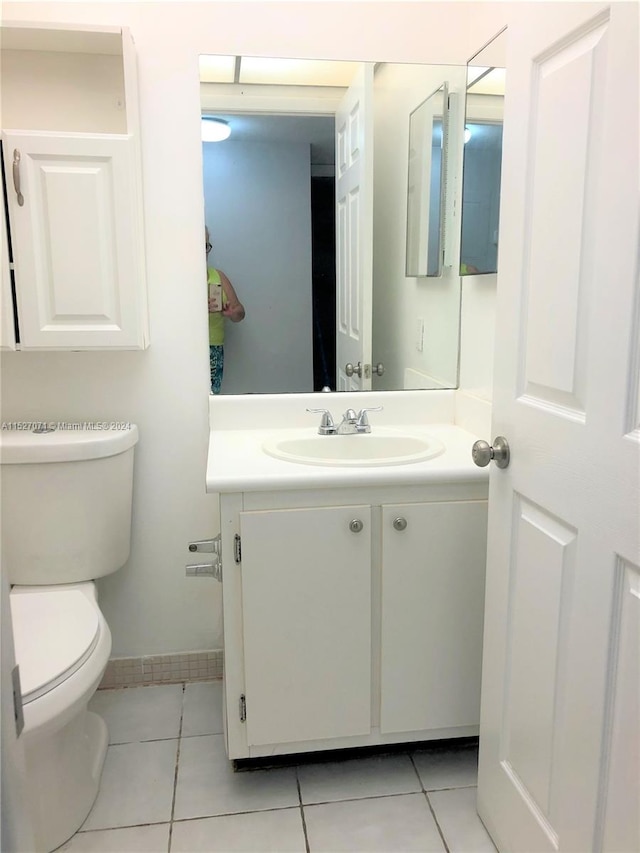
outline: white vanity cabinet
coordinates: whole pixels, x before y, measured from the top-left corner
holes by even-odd
[[[23,350],[144,349],[148,344],[148,336],[136,67],[131,36],[120,28],[80,29],[42,25],[2,25],[2,149],[4,198],[2,232],[3,236],[1,348]]]
[[[478,732],[486,535],[486,484],[458,484],[449,486],[364,488],[303,492],[221,494],[226,734],[230,759],[474,735]]]

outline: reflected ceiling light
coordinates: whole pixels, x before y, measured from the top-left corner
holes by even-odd
[[[355,67],[353,62],[322,60],[281,59],[242,56],[238,82],[248,84],[317,86],[340,87],[348,87],[353,79]]]
[[[199,56],[200,83],[205,84],[230,83],[265,85],[314,86],[346,88],[352,83],[357,64],[351,61],[317,60],[309,60],[257,57],[251,57],[207,54]]]
[[[465,127],[464,134],[464,142],[465,144],[469,142],[472,136],[472,131],[468,128],[470,127]]]
[[[230,136],[231,130],[228,122],[222,119],[209,116],[202,116],[201,125],[201,138],[203,142],[216,142],[225,140]]]
[[[224,55],[201,55],[199,59],[200,81],[204,83],[234,83],[235,71],[236,57]]]

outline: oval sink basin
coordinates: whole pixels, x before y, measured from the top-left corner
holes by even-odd
[[[371,433],[358,435],[335,435],[323,436],[319,435],[291,438],[276,439],[264,442],[263,451],[269,455],[282,460],[301,464],[331,466],[375,466],[408,464],[423,461],[439,455],[445,450],[444,445],[439,440],[399,434],[381,434]]]

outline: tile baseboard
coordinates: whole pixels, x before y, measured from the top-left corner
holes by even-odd
[[[111,659],[108,663],[103,677],[98,689],[118,688],[140,685],[165,684],[180,682],[206,681],[223,678],[223,649],[166,655],[159,655],[130,658]]]

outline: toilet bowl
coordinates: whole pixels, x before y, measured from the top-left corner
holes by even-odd
[[[102,768],[108,743],[108,733],[104,721],[86,708],[101,679],[108,661],[111,648],[111,634],[97,603],[95,586],[91,581],[86,583],[33,587],[13,586],[10,597],[16,657],[20,669],[24,722],[23,732],[29,796],[32,806],[37,849],[51,851],[73,835],[85,820],[97,796]]]
[[[104,721],[87,707],[100,682],[111,651],[111,633],[98,605],[94,580],[122,569],[129,557],[131,536],[134,450],[139,435],[135,424],[111,429],[110,423],[70,425],[64,428],[0,430],[0,464],[2,471],[2,502],[0,507],[2,567],[12,587],[10,597],[14,641],[20,676],[24,721],[25,787],[38,853],[49,853],[73,835],[85,821],[96,797],[109,737]]]

